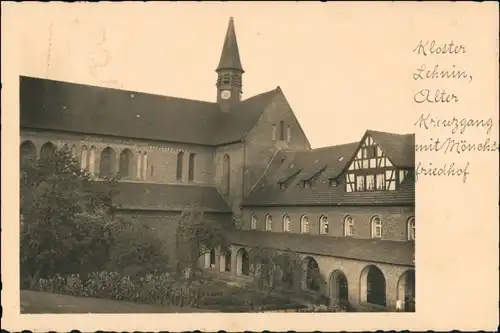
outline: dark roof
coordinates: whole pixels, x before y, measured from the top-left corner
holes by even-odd
[[[228,233],[228,239],[234,244],[242,245],[252,247],[256,246],[281,250],[289,250],[301,253],[315,254],[343,258],[400,265],[414,266],[414,241],[397,241],[374,239],[363,239],[348,237],[335,237],[324,235],[316,235],[298,234],[282,232],[254,231],[233,231]]]
[[[215,187],[185,185],[159,184],[136,182],[118,182],[117,195],[114,200],[114,204],[123,209],[134,210],[178,211],[181,211],[195,203],[206,212],[220,212],[229,213],[231,210]]]
[[[221,56],[219,64],[216,70],[223,69],[237,69],[243,71],[241,63],[237,41],[234,25],[234,21],[232,17],[229,20],[228,26],[224,42]]]
[[[384,152],[393,164],[398,167],[415,167],[415,134],[398,134],[376,131],[372,130],[368,130],[366,134],[371,136]]]
[[[216,103],[179,98],[58,81],[39,78],[20,76],[20,123],[22,128],[28,128],[65,131],[88,134],[109,135],[113,136],[214,146],[241,140],[254,126],[267,106],[281,89],[276,89],[254,96],[235,105],[229,112],[223,112]]]
[[[304,151],[282,151],[276,155],[266,173],[243,201],[242,206],[287,206],[340,205],[415,205],[415,187],[413,174],[409,173],[397,191],[346,192],[341,176],[355,155],[360,146],[359,142],[346,144]],[[410,168],[415,164],[410,160],[414,154],[414,134],[402,135],[372,131],[367,131],[363,138],[370,134],[375,141],[386,154],[393,164],[399,167]],[[311,179],[312,176],[316,178],[312,188],[301,188],[301,181]],[[277,185],[287,179],[286,189],[282,189]],[[330,179],[337,179],[338,186],[330,186]],[[297,176],[297,170],[301,170]]]

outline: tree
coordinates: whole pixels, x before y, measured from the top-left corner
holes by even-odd
[[[265,293],[262,303],[265,303],[267,299],[271,297],[272,293],[277,289],[293,289],[300,282],[302,271],[302,261],[298,253],[291,250],[279,251],[274,249],[258,247],[253,247],[249,254],[250,258],[250,262],[254,262],[254,278],[259,289]]]
[[[107,254],[113,230],[116,223],[112,206],[112,199],[115,194],[115,180],[111,178],[93,182],[91,175],[80,169],[78,161],[66,147],[43,156],[36,162],[21,165],[20,194],[20,212],[21,216],[20,245],[21,277],[30,279],[30,288],[37,282],[39,277],[56,274],[77,273],[101,268],[107,259]]]
[[[138,222],[121,219],[120,221],[119,228],[116,228],[113,234],[112,244],[109,250],[109,261],[106,266],[108,271],[117,272],[123,275],[132,277],[143,276],[149,274],[159,274],[164,273],[170,270],[168,263],[168,256],[165,250],[165,240],[160,238],[157,232],[149,226],[138,223]]]
[[[226,251],[228,247],[227,241],[224,235],[226,230],[232,227],[230,224],[225,224],[219,221],[215,221],[211,219],[207,219],[202,209],[197,204],[193,204],[181,214],[178,222],[176,238],[177,265],[178,269],[187,271],[188,277],[192,277],[197,268],[199,258],[206,253],[218,248],[222,251]]]

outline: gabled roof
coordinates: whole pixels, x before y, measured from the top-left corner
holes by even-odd
[[[404,168],[409,167],[415,167],[415,134],[398,134],[376,131],[372,130],[368,130],[365,135],[370,135],[395,166]]]
[[[118,182],[117,195],[114,199],[114,203],[119,209],[136,210],[163,211],[181,211],[189,207],[193,204],[196,204],[206,212],[230,213],[231,210],[215,187],[184,185],[162,184],[135,182]]]
[[[237,41],[234,25],[234,21],[232,17],[229,20],[228,26],[224,42],[221,56],[219,64],[216,70],[225,69],[237,69],[244,73],[241,63]]]
[[[239,141],[253,128],[267,106],[280,90],[276,89],[254,96],[237,104],[228,112],[223,112],[217,103],[157,95],[145,93],[37,78],[20,76],[20,124],[22,128],[63,131],[87,134],[108,135],[121,137],[196,144],[214,146]]]
[[[413,176],[411,172],[404,180],[396,191],[346,192],[343,183],[343,179],[337,179],[342,182],[337,186],[330,186],[330,179],[336,179],[341,175],[351,162],[360,146],[360,142],[346,144],[304,151],[283,151],[276,155],[265,175],[262,176],[259,182],[242,202],[242,206],[303,206],[326,205],[334,206],[339,205],[415,205],[415,186]],[[414,134],[402,135],[372,131],[367,131],[363,137],[373,133],[374,139],[395,166],[409,168],[415,164],[411,162],[411,156],[414,156]],[[291,167],[301,170],[299,176],[290,181],[285,190],[279,188],[278,183],[287,176]],[[311,179],[311,177],[317,177],[314,187],[309,188],[302,188],[298,182]]]
[[[323,235],[315,235],[262,231],[232,231],[227,234],[229,240],[234,244],[242,245],[252,247],[256,246],[280,250],[289,250],[301,253],[315,254],[350,259],[409,266],[414,266],[414,241],[398,241],[371,239],[361,239],[349,237],[335,237]]]

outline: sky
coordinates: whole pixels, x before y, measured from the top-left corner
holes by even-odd
[[[280,86],[310,141],[313,148],[358,141],[367,129],[399,133],[413,133],[414,117],[410,112],[412,97],[410,90],[401,92],[402,87],[410,87],[412,67],[408,60],[417,40],[409,38],[420,20],[409,11],[397,11],[398,7],[383,3],[333,4],[283,3],[210,3],[206,4],[182,3],[63,4],[27,7],[23,15],[25,23],[19,22],[23,50],[20,61],[21,74],[58,80],[179,97],[211,101],[216,100],[216,67],[218,63],[229,18],[234,18],[241,59],[245,72],[243,79],[243,99]],[[373,6],[377,7],[377,15],[373,15]]]

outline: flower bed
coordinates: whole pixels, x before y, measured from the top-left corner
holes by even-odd
[[[160,275],[148,275],[135,279],[112,272],[100,272],[89,274],[87,278],[83,279],[78,275],[61,276],[57,275],[52,278],[46,279],[40,279],[37,290],[41,291],[79,296],[83,296],[131,301],[150,304],[158,304],[178,306],[187,306],[194,307],[200,298],[210,294],[200,281],[195,281],[189,284],[185,281],[176,281],[173,275],[168,273]]]

